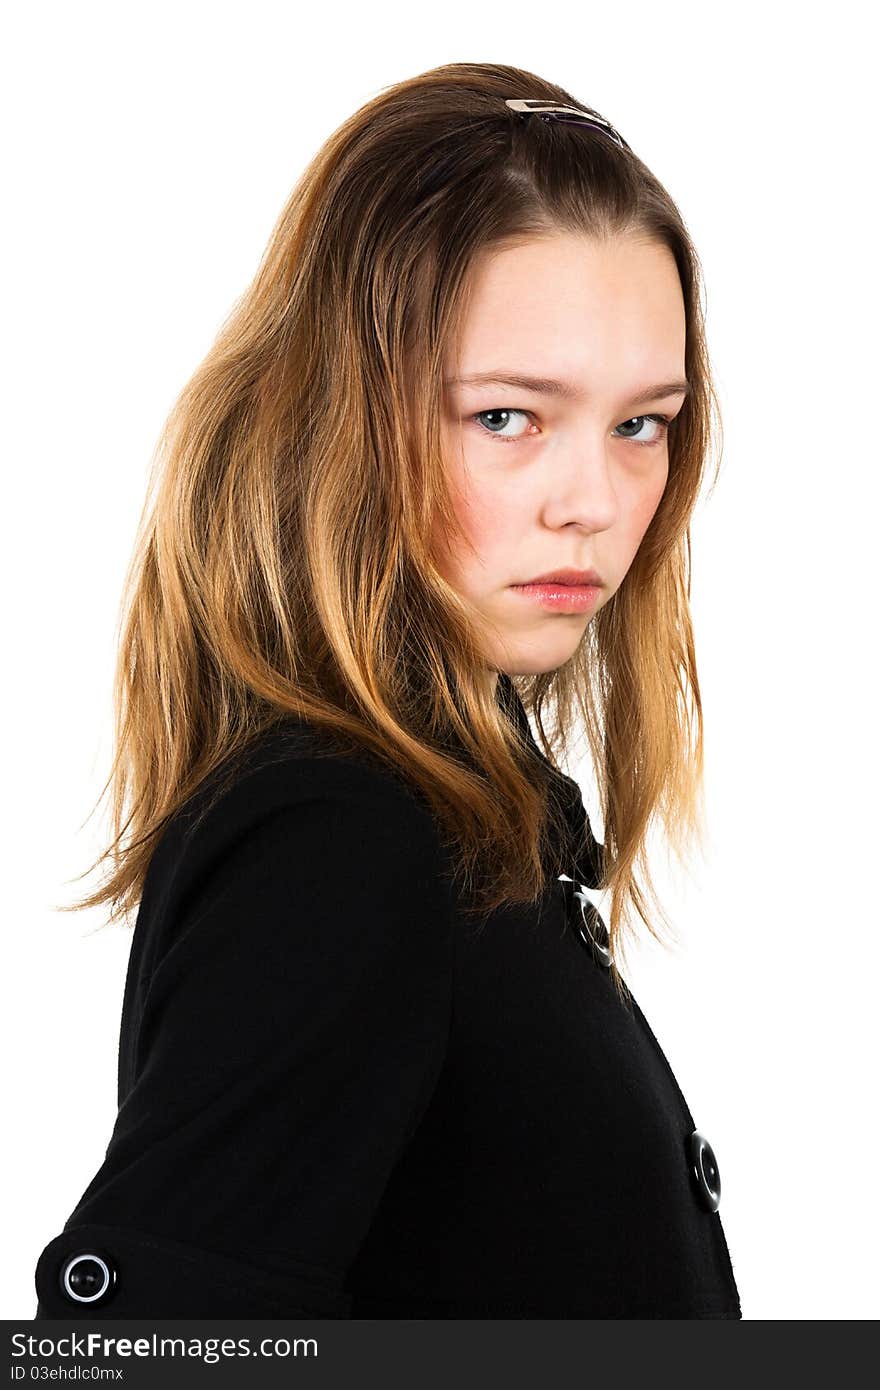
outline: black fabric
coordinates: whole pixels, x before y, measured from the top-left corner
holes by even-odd
[[[602,879],[601,847],[594,838],[578,784],[575,780],[555,769],[539,748],[523,705],[507,673],[499,672],[496,699],[522,734],[562,808],[568,830],[567,846],[569,858],[566,870],[572,880],[589,888],[599,888]]]
[[[635,1001],[624,1008],[606,971],[574,930],[569,899],[551,881],[538,908],[497,911],[473,932],[457,912],[448,862],[428,809],[395,777],[355,756],[317,757],[312,731],[292,720],[261,742],[217,800],[198,798],[171,822],[151,861],[133,936],[122,1008],[117,1117],[104,1159],[61,1231],[48,1236],[36,1266],[37,1319],[195,1316],[740,1318],[738,1293],[718,1212],[707,1211],[692,1171],[689,1144],[696,1125],[668,1063]],[[74,1303],[60,1285],[67,1260],[96,1252],[113,1273],[114,1285],[95,1303]],[[579,792],[569,802],[583,883],[594,847]]]

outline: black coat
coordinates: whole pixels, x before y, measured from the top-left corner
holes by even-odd
[[[479,932],[458,919],[444,851],[426,803],[370,757],[315,757],[314,730],[291,720],[261,743],[200,822],[194,818],[210,782],[169,825],[151,861],[133,935],[122,1010],[117,1117],[103,1163],[65,1224],[38,1256],[36,1317],[740,1318],[739,1298],[717,1207],[720,1184],[713,1156],[637,1003],[621,1004],[604,962],[602,923],[574,890],[597,885],[596,847],[576,782],[560,776],[572,828],[572,880],[550,880],[539,910],[498,910]],[[513,685],[503,676],[503,700],[538,752]]]

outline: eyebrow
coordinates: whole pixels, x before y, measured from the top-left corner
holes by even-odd
[[[531,392],[570,399],[579,399],[582,393],[575,384],[561,379],[534,377],[518,373],[496,370],[488,372],[445,379],[445,386],[459,385],[472,386],[487,385],[507,385]],[[691,385],[687,380],[678,379],[649,387],[628,398],[632,403],[638,404],[676,394],[686,396],[690,393]]]

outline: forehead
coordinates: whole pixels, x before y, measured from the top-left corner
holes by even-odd
[[[622,237],[606,242],[566,233],[554,233],[483,254],[470,270],[466,303],[457,343],[450,351],[447,375],[470,375],[504,364],[536,375],[559,376],[617,390],[623,378],[658,380],[683,371],[686,331],[684,300],[674,258],[666,246]]]

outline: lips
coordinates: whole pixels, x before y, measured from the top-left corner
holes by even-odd
[[[601,586],[602,580],[596,571],[592,569],[583,570],[568,568],[546,573],[521,583],[532,585],[552,583],[569,586]]]

